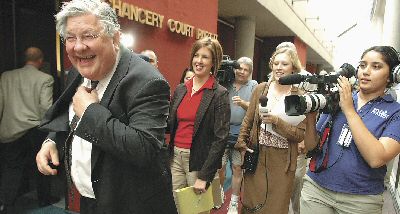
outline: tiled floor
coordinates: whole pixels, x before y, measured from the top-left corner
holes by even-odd
[[[64,208],[65,206],[64,199],[62,199],[57,203],[50,206],[39,208],[37,202],[35,190],[28,193],[20,197],[16,202],[15,206],[9,208],[9,214],[78,214],[74,212],[65,211]],[[227,168],[227,174],[224,187],[225,193],[225,202],[220,209],[211,210],[211,214],[227,214],[227,209],[231,195],[230,183],[231,181],[231,170]],[[392,198],[390,192],[386,191],[384,195],[385,200],[382,214],[396,214],[393,204]],[[289,214],[293,214],[293,210],[289,209]]]
[[[77,213],[66,211],[65,212],[64,205],[64,199],[62,199],[57,203],[50,206],[43,207],[39,207],[37,202],[36,193],[35,191],[32,191],[18,198],[14,206],[8,208],[8,214],[75,214]]]

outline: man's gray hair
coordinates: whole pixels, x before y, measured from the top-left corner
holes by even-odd
[[[64,2],[60,12],[55,15],[56,21],[56,28],[62,38],[65,38],[65,31],[67,19],[70,17],[92,14],[98,18],[100,22],[103,26],[104,33],[109,37],[113,37],[116,32],[121,30],[119,25],[117,16],[115,12],[109,4],[100,0],[73,0],[69,2]]]
[[[254,72],[253,71],[253,63],[252,59],[251,59],[248,57],[242,57],[240,58],[236,61],[240,64],[246,64],[249,68],[250,73]]]

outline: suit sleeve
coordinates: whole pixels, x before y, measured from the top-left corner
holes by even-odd
[[[228,91],[225,90],[220,96],[215,99],[216,101],[214,127],[214,140],[211,144],[211,148],[210,148],[208,156],[202,168],[198,174],[198,178],[199,178],[205,181],[211,182],[213,179],[217,170],[221,167],[222,159],[225,149],[228,137],[230,125],[230,105],[229,100]]]
[[[4,104],[4,97],[1,85],[0,86],[0,121],[2,121],[3,112]],[[1,79],[1,73],[0,76],[0,84],[2,80]]]
[[[80,123],[75,132],[76,135],[92,143],[93,147],[98,147],[103,151],[114,156],[122,161],[128,162],[138,167],[144,168],[149,167],[157,153],[164,144],[164,138],[169,105],[169,85],[164,79],[160,78],[150,80],[139,88],[126,77],[120,84],[115,93],[112,102],[108,108],[98,104],[93,104],[89,105],[81,119]],[[115,109],[122,109],[121,115],[115,112]],[[113,109],[115,116],[111,111],[107,108]]]
[[[40,101],[39,105],[40,111],[40,118],[43,118],[47,110],[52,106],[53,102],[53,85],[54,81],[53,77],[49,76],[44,83],[41,88],[40,93]]]

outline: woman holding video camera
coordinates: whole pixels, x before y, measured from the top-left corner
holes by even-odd
[[[194,186],[194,191],[198,194],[205,193],[209,183],[212,182],[216,174],[217,170],[221,168],[222,158],[225,148],[229,131],[230,111],[228,91],[217,82],[215,75],[221,63],[222,57],[222,48],[220,44],[217,40],[209,38],[204,38],[196,41],[193,45],[191,53],[191,64],[190,69],[196,74],[190,80],[177,86],[171,101],[169,121],[171,137],[170,145],[173,155],[173,159],[171,166],[173,190],[179,189],[190,186]]]
[[[317,117],[315,112],[308,114],[305,141],[315,145],[318,143],[319,153],[313,157],[310,163],[310,168],[305,179],[301,196],[301,214],[319,213],[323,214],[344,213],[382,213],[384,185],[384,178],[386,171],[386,163],[400,153],[400,105],[386,92],[393,82],[393,72],[393,68],[400,63],[398,54],[395,49],[389,46],[374,46],[364,51],[358,66],[357,74],[359,85],[359,90],[352,93],[351,86],[347,78],[343,77],[338,78],[341,111],[333,115],[322,114],[317,124],[313,123]]]
[[[243,154],[247,151],[254,150],[253,155],[258,153],[256,160],[257,164],[254,173],[250,173],[251,169],[245,169],[243,184],[242,213],[283,214],[287,214],[294,180],[298,152],[297,147],[299,142],[303,141],[305,126],[304,122],[305,116],[287,116],[285,113],[284,98],[288,95],[299,95],[304,94],[297,87],[290,85],[282,85],[278,83],[279,78],[292,74],[300,72],[301,66],[298,56],[295,50],[288,48],[280,48],[274,52],[270,60],[269,65],[272,71],[271,81],[267,82],[261,83],[255,88],[251,97],[249,106],[241,126],[238,141],[235,146]],[[262,104],[260,106],[260,96]],[[245,160],[244,164],[248,165]],[[267,102],[265,107],[266,98]]]

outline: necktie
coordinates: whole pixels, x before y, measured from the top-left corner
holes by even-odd
[[[70,132],[74,132],[75,129],[79,120],[79,117],[76,115],[75,114],[72,120],[71,119],[70,128]],[[89,92],[90,92],[96,88],[99,82],[100,81],[91,81],[91,86],[89,90]]]
[[[72,202],[74,199],[74,195],[72,189],[72,177],[71,173],[72,155],[72,146],[71,144],[73,140],[74,132],[80,118],[76,115],[74,115],[71,121],[70,126],[70,130],[67,138],[64,145],[64,150],[65,154],[64,159],[65,170],[67,179],[67,183],[68,191],[71,197]],[[96,88],[99,81],[91,81],[91,86],[89,92],[90,92]]]

